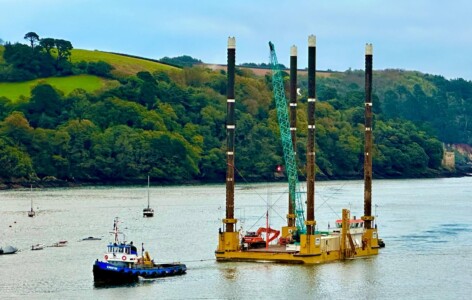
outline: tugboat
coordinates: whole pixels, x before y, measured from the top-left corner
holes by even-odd
[[[105,284],[113,284],[132,283],[138,281],[140,277],[148,279],[186,274],[186,265],[179,263],[157,264],[153,261],[148,252],[144,250],[142,243],[142,254],[138,256],[138,249],[132,242],[128,243],[119,240],[118,218],[115,218],[113,232],[115,239],[113,243],[108,244],[107,251],[104,255],[104,261],[96,260],[93,266],[94,283]]]

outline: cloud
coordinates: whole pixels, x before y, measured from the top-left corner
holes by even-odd
[[[472,9],[472,1],[456,0],[445,3],[440,1],[418,0],[377,1],[373,0],[348,0],[326,1],[315,0],[281,1],[266,0],[212,1],[175,0],[171,1],[79,0],[0,0],[2,10],[0,38],[6,41],[23,41],[24,34],[29,31],[35,31],[41,36],[55,37],[70,40],[74,47],[122,52],[139,55],[149,55],[154,58],[165,56],[190,55],[212,63],[225,63],[226,38],[231,35],[237,38],[237,61],[242,62],[268,62],[268,40],[275,42],[280,62],[288,65],[289,47],[294,44],[299,47],[299,64],[302,69],[306,66],[306,51],[308,34],[316,34],[318,39],[318,67],[324,69],[345,70],[349,68],[363,68],[363,47],[366,42],[373,42],[375,51],[374,68],[402,68],[472,79],[469,55],[472,45],[472,21],[469,14]]]

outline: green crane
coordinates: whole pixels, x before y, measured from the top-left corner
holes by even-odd
[[[287,103],[282,75],[276,54],[274,44],[269,41],[270,51],[270,59],[272,71],[272,77],[273,91],[276,104],[278,122],[282,142],[284,157],[288,179],[290,199],[292,199],[292,205],[294,209],[296,221],[296,225],[299,235],[306,232],[304,211],[303,206],[303,202],[301,198],[300,186],[298,178],[296,159],[291,137]]]

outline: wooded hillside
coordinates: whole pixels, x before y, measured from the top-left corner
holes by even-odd
[[[72,50],[67,69],[71,73],[62,74],[65,69],[56,70],[55,76],[68,76],[85,73],[116,82],[114,86],[92,92],[81,89],[66,93],[45,82],[39,82],[31,91],[30,95],[15,100],[0,96],[0,177],[3,182],[13,182],[56,178],[62,180],[81,182],[141,182],[149,174],[153,180],[170,183],[195,182],[224,182],[226,167],[225,157],[226,75],[224,70],[215,71],[199,66],[180,68],[173,67],[149,68],[139,58],[127,57],[126,64],[133,64],[133,58],[140,71],[131,75],[112,72],[121,68],[119,59],[111,62],[91,59],[87,61],[75,59]],[[378,177],[429,177],[444,174],[441,163],[443,153],[442,142],[472,144],[472,129],[469,121],[472,116],[472,83],[461,79],[447,80],[442,77],[401,70],[374,71],[374,175]],[[356,70],[317,77],[316,136],[316,150],[317,178],[362,178],[363,167],[364,77],[363,71]],[[236,173],[239,181],[274,181],[275,167],[284,163],[271,87],[271,76],[258,76],[245,68],[237,68],[236,88]],[[45,50],[27,46],[7,44],[3,52],[4,60],[0,64],[0,80],[14,82],[20,74],[41,77],[41,67],[35,69],[20,63],[28,60],[21,53],[30,57]],[[306,122],[307,78],[301,74],[299,81],[301,92],[298,109],[298,150],[301,181],[304,177]],[[94,51],[88,51],[87,56],[93,55]],[[81,56],[87,51],[80,49]]]

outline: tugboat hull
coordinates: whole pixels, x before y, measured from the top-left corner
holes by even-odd
[[[186,270],[186,265],[177,263],[173,264],[157,264],[151,267],[139,267],[141,266],[127,267],[115,266],[115,265],[97,260],[93,267],[94,281],[97,283],[106,283],[117,284],[132,283],[138,281],[140,276],[141,277],[148,279],[172,276],[185,274]]]
[[[135,282],[139,280],[138,275],[129,274],[124,272],[124,268],[120,268],[121,270],[108,269],[100,262],[96,262],[93,267],[94,280],[96,283],[109,284],[122,284],[131,283]]]

